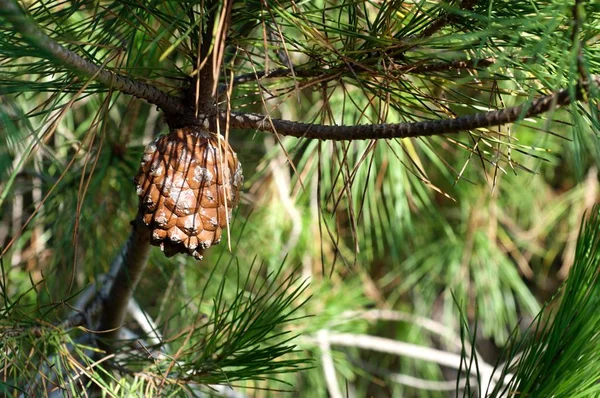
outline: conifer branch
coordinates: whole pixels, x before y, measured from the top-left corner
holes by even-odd
[[[150,231],[143,223],[140,215],[132,223],[132,231],[128,240],[120,255],[120,266],[108,293],[103,295],[103,310],[101,314],[98,329],[102,334],[102,339],[113,339],[117,338],[119,334],[119,330],[123,324],[127,310],[129,302],[145,268],[149,254],[150,246]],[[114,346],[109,343],[104,344],[100,341],[100,346],[104,349],[114,351]]]
[[[310,124],[270,118],[257,114],[232,113],[229,118],[231,128],[258,130],[272,132],[285,136],[313,139],[343,141],[377,139],[410,138],[450,134],[462,131],[486,128],[512,123],[521,119],[538,115],[554,108],[569,104],[574,100],[580,100],[584,97],[583,92],[587,91],[589,83],[580,83],[577,87],[577,98],[572,98],[568,89],[564,89],[549,95],[537,99],[532,102],[513,107],[450,119],[392,124],[378,124],[343,126],[338,126]],[[220,115],[221,122],[226,122],[227,114],[223,111]],[[600,86],[600,77],[594,77],[594,83]]]
[[[104,69],[100,66],[83,58],[77,54],[69,50],[44,33],[35,22],[28,18],[15,0],[0,0],[0,15],[12,24],[15,30],[22,35],[23,39],[40,51],[45,57],[50,57],[65,66],[85,76],[121,92],[143,99],[157,106],[167,113],[181,113],[184,108],[181,100],[177,97],[169,95],[153,86]]]
[[[417,137],[450,134],[462,131],[497,126],[514,122],[522,118],[534,116],[546,112],[554,107],[568,105],[573,99],[565,89],[535,100],[531,103],[489,112],[443,120],[385,124],[342,126],[319,125],[274,119],[259,114],[219,112],[219,118],[222,123],[229,119],[230,128],[259,130],[302,138],[347,141],[351,140],[384,139]],[[42,32],[33,22],[28,20],[14,0],[0,0],[0,12],[28,42],[46,54],[77,71],[119,91],[138,97],[158,106],[172,117],[168,120],[177,120],[176,115],[186,115],[186,108],[180,98],[166,94],[155,87],[106,70],[65,48]],[[419,66],[409,70],[415,74],[415,69],[421,69],[427,73],[440,68],[469,67],[468,61],[458,61],[454,64]],[[576,100],[582,99],[588,83],[579,83]],[[202,123],[208,122],[206,114],[198,114],[195,120]],[[184,123],[194,123],[191,119],[183,118]],[[596,77],[593,82],[600,85],[600,78]],[[466,0],[466,6],[470,8],[470,2]],[[484,60],[484,64],[494,61]],[[283,69],[276,74],[284,74]]]

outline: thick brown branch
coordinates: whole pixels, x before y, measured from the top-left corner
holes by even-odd
[[[85,59],[64,47],[41,31],[37,25],[27,18],[15,0],[0,0],[0,16],[2,16],[12,24],[16,31],[20,33],[26,41],[47,57],[51,57],[64,65],[85,76],[121,92],[135,96],[156,105],[167,113],[181,113],[184,109],[182,102],[179,98],[165,93],[151,85],[136,81],[108,70],[104,70],[98,65]]]
[[[133,223],[131,235],[122,252],[121,265],[109,291],[104,297],[104,303],[98,327],[103,339],[114,339],[118,337],[119,333],[119,329],[123,324],[128,304],[145,268],[149,254],[150,246],[150,231],[143,223],[139,215]],[[109,342],[101,344],[101,347],[107,350],[114,350],[114,347]]]
[[[462,131],[497,126],[510,123],[546,112],[553,108],[570,104],[572,99],[567,89],[537,99],[530,103],[500,110],[443,120],[393,124],[381,124],[346,126],[331,126],[301,123],[283,120],[266,118],[262,115],[233,113],[230,116],[230,128],[259,130],[273,132],[286,136],[292,136],[301,138],[344,141],[349,140],[384,139],[417,137],[441,135],[455,133]],[[583,97],[582,92],[588,88],[580,84],[577,88],[577,100]],[[224,123],[227,117],[226,113],[220,113],[220,120]],[[596,77],[594,83],[600,86],[600,78]]]

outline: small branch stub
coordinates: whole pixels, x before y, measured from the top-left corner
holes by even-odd
[[[239,194],[243,181],[242,169],[236,154],[222,136],[208,131],[198,126],[172,129],[168,135],[163,135],[146,147],[139,170],[135,178],[137,193],[140,199],[139,209],[144,223],[151,231],[151,244],[160,247],[167,257],[180,253],[186,253],[199,260],[203,258],[203,252],[211,246],[220,242],[223,229],[228,227],[233,210],[239,202]]]

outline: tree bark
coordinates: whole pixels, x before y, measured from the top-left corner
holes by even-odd
[[[99,347],[109,352],[115,351],[114,340],[119,337],[119,330],[124,322],[128,303],[139,281],[147,263],[150,247],[150,231],[144,224],[139,215],[132,223],[132,231],[128,240],[121,253],[121,265],[112,284],[111,288],[107,294],[103,299],[104,303],[98,326],[99,338]]]

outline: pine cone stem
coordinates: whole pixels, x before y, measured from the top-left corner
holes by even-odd
[[[103,309],[97,330],[101,332],[99,342],[99,346],[108,352],[116,351],[113,343],[109,341],[117,338],[119,334],[119,329],[123,325],[128,303],[140,279],[148,260],[150,248],[150,231],[145,226],[139,214],[132,223],[132,230],[129,239],[120,255],[122,256],[121,266],[118,272],[110,290],[104,300]]]

